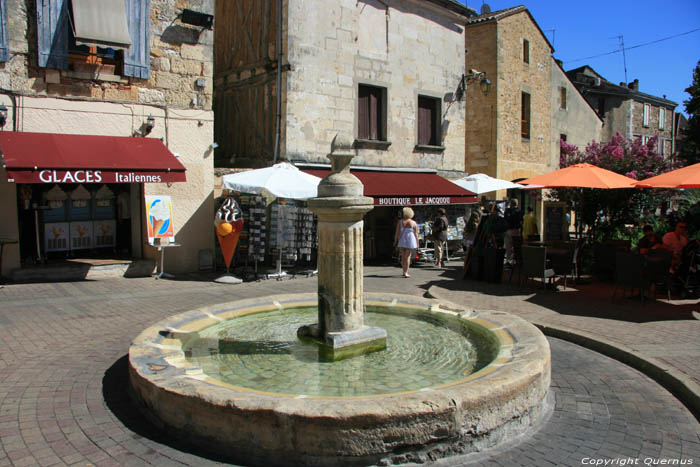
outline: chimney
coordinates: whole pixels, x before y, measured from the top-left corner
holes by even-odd
[[[634,81],[628,84],[628,88],[634,91],[639,91],[639,81],[640,80],[636,79]]]

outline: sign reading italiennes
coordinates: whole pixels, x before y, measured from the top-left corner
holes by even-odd
[[[8,182],[13,183],[82,183],[161,183],[185,181],[185,171],[123,171],[101,170],[17,170],[8,171]]]

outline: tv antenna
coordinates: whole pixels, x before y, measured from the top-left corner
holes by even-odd
[[[626,83],[628,82],[627,75],[626,58],[624,42],[623,35],[617,35],[619,36],[614,36],[610,38],[617,38],[619,41],[620,45],[620,49],[622,53],[624,70],[625,82]]]
[[[555,32],[556,30],[554,28],[543,31],[546,33],[549,32],[553,33],[551,35],[551,41],[553,48],[555,44]]]

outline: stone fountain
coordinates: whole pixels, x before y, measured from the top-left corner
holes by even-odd
[[[462,456],[496,446],[540,425],[549,415],[550,353],[544,334],[524,320],[504,312],[467,309],[459,305],[406,295],[362,293],[362,216],[372,208],[371,199],[364,197],[361,183],[348,172],[353,153],[349,138],[336,137],[331,149],[332,173],[319,184],[319,196],[308,203],[319,219],[318,290],[316,294],[276,295],[237,301],[183,312],[148,327],[134,340],[129,351],[130,390],[139,407],[160,429],[242,465],[332,466],[383,465],[429,461],[448,456]],[[318,323],[307,325],[316,314]]]
[[[331,144],[331,174],[322,180],[318,187],[318,197],[309,201],[309,209],[318,216],[318,323],[301,327],[298,332],[299,337],[311,337],[319,343],[324,358],[335,360],[386,348],[386,331],[378,327],[366,326],[364,321],[363,260],[363,216],[373,208],[373,199],[363,195],[363,186],[358,178],[350,173],[350,162],[354,155],[351,140],[336,136]]]

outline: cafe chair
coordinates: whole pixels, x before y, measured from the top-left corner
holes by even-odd
[[[637,288],[640,290],[641,303],[644,302],[645,289],[649,286],[649,278],[645,270],[645,259],[643,255],[621,251],[616,251],[615,256],[615,274],[614,287],[612,301],[615,302],[618,285],[623,288],[623,295],[628,287],[633,290]]]
[[[567,286],[567,279],[570,274],[573,278],[575,275],[575,266],[574,262],[575,254],[575,244],[570,242],[558,244],[557,249],[550,249],[549,254],[549,266],[553,269],[555,276],[560,276],[564,278],[564,290]]]
[[[672,276],[670,271],[673,255],[671,251],[661,249],[649,250],[646,260],[646,271],[654,292],[653,298],[655,298],[659,287],[665,287],[669,301],[671,298]]]
[[[547,268],[546,259],[546,247],[538,247],[523,245],[521,250],[522,254],[522,266],[520,270],[520,285],[522,286],[523,276],[525,279],[534,278],[541,278],[543,289],[546,288],[546,280],[550,278],[550,283],[555,274],[553,270]]]

